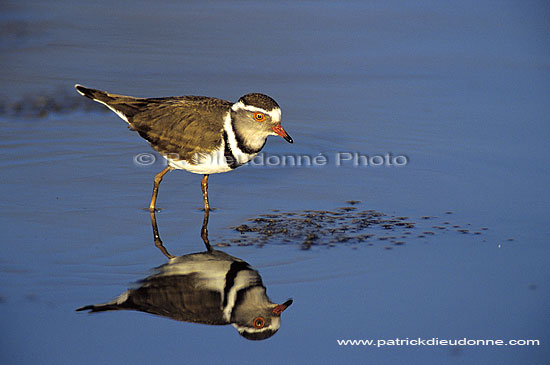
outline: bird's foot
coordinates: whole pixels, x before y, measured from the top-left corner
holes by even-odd
[[[217,210],[217,208],[214,208],[210,207],[209,209],[208,207],[208,212],[209,212]],[[199,211],[203,211],[204,213],[205,209],[206,208],[198,208]]]
[[[142,208],[142,210],[152,213],[155,213],[160,212],[164,209],[162,208],[152,208],[148,207],[150,208]]]

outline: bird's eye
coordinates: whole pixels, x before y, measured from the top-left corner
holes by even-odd
[[[263,317],[258,317],[254,319],[253,324],[254,327],[260,329],[258,328],[263,328],[265,324],[265,321]]]
[[[259,112],[255,112],[253,115],[254,119],[259,122],[263,122],[266,118],[264,113]]]

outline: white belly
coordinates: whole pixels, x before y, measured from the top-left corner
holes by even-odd
[[[180,169],[199,174],[210,174],[227,172],[233,170],[227,163],[224,153],[223,145],[222,143],[222,148],[210,154],[202,154],[197,156],[197,163],[192,164],[184,160],[173,159],[170,155],[162,156],[168,161],[168,165],[176,169]],[[246,154],[239,154],[238,159],[239,165],[245,164],[256,156],[256,154],[252,155]]]
[[[227,164],[228,163],[216,165],[206,164],[190,164],[186,161],[182,160],[177,161],[168,159],[168,165],[176,169],[180,169],[188,171],[193,173],[200,174],[209,174],[226,172],[232,170]]]

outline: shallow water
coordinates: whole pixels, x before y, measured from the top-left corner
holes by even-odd
[[[58,1],[54,4],[24,1],[2,3],[0,97],[2,101],[1,138],[3,254],[0,259],[3,363],[96,363],[210,362],[221,359],[237,363],[297,361],[303,363],[365,362],[382,363],[539,363],[550,356],[548,328],[550,324],[548,217],[550,175],[548,163],[550,72],[549,6],[541,3],[465,2],[453,5],[430,1],[417,5],[398,2],[217,2],[81,2]],[[276,137],[270,138],[263,152],[268,156],[298,155],[327,157],[325,166],[244,166],[231,173],[211,176],[209,192],[213,210],[208,228],[213,245],[241,237],[235,228],[265,214],[339,209],[350,200],[362,201],[354,207],[409,219],[416,224],[415,233],[399,245],[380,240],[302,247],[303,242],[283,243],[272,238],[260,247],[232,244],[221,249],[252,264],[260,273],[273,301],[281,302],[292,296],[294,304],[283,313],[281,330],[268,341],[253,343],[240,339],[232,328],[183,323],[135,312],[89,315],[73,312],[76,307],[112,299],[166,260],[154,245],[148,212],[153,176],[163,168],[162,160],[146,166],[133,163],[135,156],[152,150],[115,115],[70,99],[74,82],[134,96],[207,95],[233,100],[250,91],[264,92],[276,99],[283,109],[283,125],[296,142],[291,145]],[[157,219],[164,244],[173,255],[202,251],[200,176],[178,171],[168,174],[160,188]],[[539,339],[541,346],[432,346],[342,347],[337,339],[408,339]],[[337,167],[338,153],[407,156],[406,166],[354,166],[350,160]],[[56,113],[16,113],[9,106],[44,94],[63,106]],[[472,230],[468,233],[432,228],[445,222]]]

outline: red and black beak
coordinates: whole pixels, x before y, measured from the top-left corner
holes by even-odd
[[[288,299],[287,301],[282,304],[276,306],[272,311],[273,314],[277,316],[280,316],[283,311],[290,306],[293,302],[293,300],[292,299]]]
[[[287,141],[287,142],[292,143],[293,143],[293,140],[287,133],[280,124],[275,125],[277,126],[272,127],[273,131]]]

